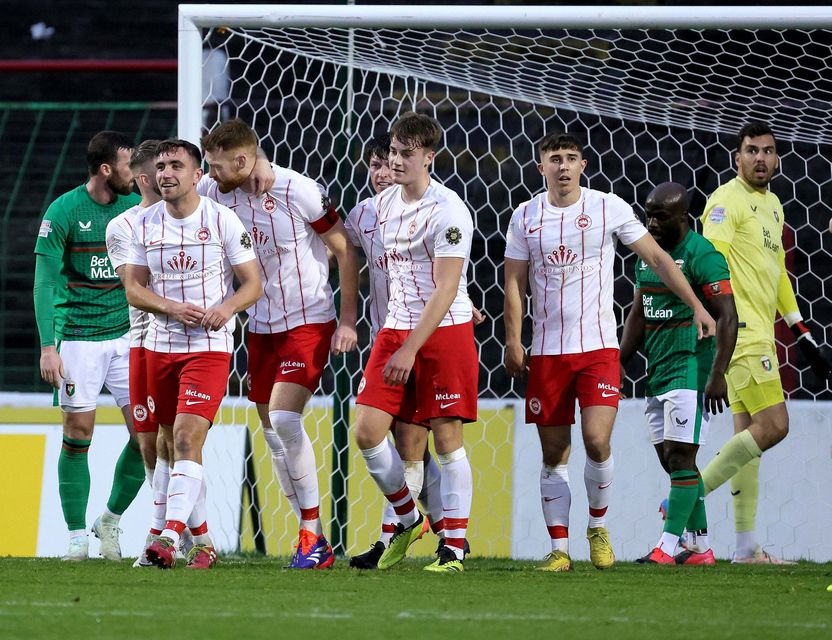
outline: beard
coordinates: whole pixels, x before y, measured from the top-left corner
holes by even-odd
[[[125,181],[114,175],[111,175],[107,180],[107,186],[115,193],[123,196],[130,195],[133,191],[134,180],[132,178],[128,181]]]

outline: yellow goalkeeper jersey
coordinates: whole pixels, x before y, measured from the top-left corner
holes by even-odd
[[[709,197],[702,218],[704,236],[726,257],[731,275],[731,282],[740,324],[734,357],[769,354],[774,351],[774,324],[777,310],[783,315],[799,313],[795,295],[785,267],[785,254],[782,244],[784,217],[783,209],[778,197],[770,191],[761,194],[738,177],[722,185]]]

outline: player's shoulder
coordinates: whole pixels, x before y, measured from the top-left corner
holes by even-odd
[[[377,212],[375,196],[370,196],[360,201],[351,209],[347,215],[347,220],[357,224],[359,220],[362,220],[369,215],[371,217],[377,217]]]
[[[524,217],[530,213],[537,210],[541,205],[545,205],[545,199],[547,196],[547,192],[543,191],[522,202],[514,208],[512,216],[520,217]]]
[[[53,200],[49,205],[46,212],[46,216],[52,219],[62,217],[71,218],[80,207],[92,201],[86,190],[86,185],[82,184],[62,194]]]
[[[137,204],[120,213],[110,220],[107,225],[106,232],[109,235],[119,230],[127,230],[132,229],[134,221],[145,208],[138,204]]]
[[[283,167],[273,163],[272,166],[275,176],[275,181],[270,191],[274,196],[278,196],[287,192],[287,190],[298,192],[310,191],[319,193],[322,187],[317,181],[306,175],[287,167]]]
[[[605,211],[620,212],[631,214],[633,210],[632,206],[619,196],[612,192],[606,192],[589,188],[582,188],[584,192],[583,195],[588,208],[603,205]]]
[[[465,203],[462,199],[456,192],[437,180],[432,179],[424,196],[424,200],[432,200],[442,210],[449,213],[464,214],[470,217],[470,211]]]

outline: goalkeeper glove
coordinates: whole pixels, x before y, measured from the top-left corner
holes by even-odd
[[[829,378],[832,371],[832,351],[826,346],[819,347],[817,343],[812,336],[808,328],[800,320],[791,326],[791,328],[796,338],[797,344],[804,356],[808,361],[813,372],[817,377],[823,380]]]

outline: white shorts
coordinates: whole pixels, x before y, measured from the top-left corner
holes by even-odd
[[[704,394],[695,390],[678,389],[646,399],[645,413],[650,434],[651,443],[655,445],[667,440],[704,446],[707,438],[710,416],[704,408]]]
[[[70,413],[89,411],[96,408],[102,389],[105,385],[114,398],[117,406],[121,408],[129,404],[129,354],[130,342],[129,333],[116,339],[97,341],[63,341],[58,344],[58,351],[63,362],[64,376],[61,386],[57,393],[57,403],[63,411]]]

